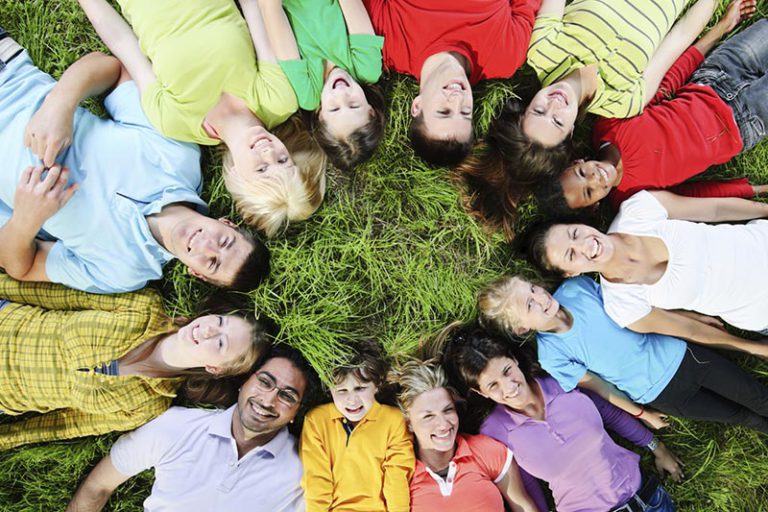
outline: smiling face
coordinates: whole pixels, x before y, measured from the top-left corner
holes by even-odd
[[[614,254],[614,245],[611,237],[589,226],[581,224],[556,224],[548,230],[545,241],[546,257],[551,265],[560,269],[568,276],[572,276],[587,272],[600,271],[610,261]]]
[[[440,452],[448,452],[453,451],[459,423],[459,418],[454,401],[449,392],[441,387],[424,392],[414,399],[407,412],[408,422],[418,442],[419,450],[432,450]]]
[[[303,374],[290,360],[280,357],[272,357],[246,381],[240,389],[236,413],[233,417],[233,431],[238,432],[241,428],[246,438],[272,435],[292,421],[298,412],[307,382]]]
[[[578,98],[572,87],[566,82],[556,82],[551,85],[540,90],[531,101],[524,114],[522,124],[523,131],[527,137],[546,147],[554,147],[566,138],[571,136],[578,113]]]
[[[489,361],[485,368],[478,378],[478,391],[482,396],[515,410],[520,410],[532,400],[532,389],[526,380],[516,361],[508,357],[495,357]]]
[[[561,174],[559,178],[566,202],[570,208],[575,209],[584,208],[595,204],[607,196],[611,189],[618,185],[618,175],[614,166],[608,162],[592,160],[588,161],[577,160]]]
[[[217,374],[237,360],[242,358],[252,346],[253,326],[243,318],[233,315],[206,315],[195,319],[174,333],[163,339],[161,349],[161,354],[165,363],[178,368],[192,368],[205,367],[209,373]]]
[[[466,74],[460,66],[441,68],[420,83],[420,94],[414,98],[411,109],[413,118],[423,114],[423,121],[426,134],[431,140],[456,140],[464,143],[472,138],[472,124],[473,96],[471,87]]]
[[[370,120],[373,110],[367,99],[361,86],[344,70],[338,67],[333,69],[327,78],[321,93],[320,118],[329,133],[337,139],[345,139],[351,134],[365,125]]]
[[[333,399],[334,404],[339,412],[350,422],[354,425],[364,418],[375,402],[375,396],[377,389],[373,383],[359,381],[352,373],[348,373],[341,382],[331,387],[330,391]]]
[[[550,331],[556,326],[558,313],[561,309],[557,300],[543,288],[516,277],[511,287],[511,296],[507,302],[514,312],[519,328],[515,329],[516,334],[521,335],[531,330],[542,331]]]
[[[192,274],[207,281],[226,285],[230,284],[254,248],[254,244],[241,233],[232,222],[226,219],[213,219],[199,214],[178,222],[172,229],[167,249],[186,265]]]
[[[298,172],[289,152],[281,140],[261,126],[253,126],[237,134],[237,139],[228,145],[234,164],[231,172],[237,173],[245,180],[261,179],[274,173],[289,172]]]

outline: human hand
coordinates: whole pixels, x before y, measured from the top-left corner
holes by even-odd
[[[729,5],[726,12],[717,24],[717,26],[723,35],[728,33],[736,27],[740,22],[753,16],[756,11],[756,0],[733,0]]]
[[[45,169],[42,165],[34,167],[27,167],[22,173],[14,197],[14,206],[13,217],[30,231],[37,232],[47,220],[62,208],[69,200],[77,189],[77,184],[66,186],[69,175],[69,169],[58,165],[51,167],[45,177],[41,176]]]
[[[670,426],[667,420],[668,416],[662,412],[645,409],[642,413],[638,418],[649,428],[656,430],[664,428]]]
[[[668,473],[674,481],[679,483],[684,477],[683,468],[684,465],[680,459],[673,453],[660,441],[653,453],[655,457],[655,465],[658,472],[663,477]]]
[[[50,94],[27,124],[24,135],[24,145],[31,150],[43,163],[47,167],[52,167],[58,155],[72,143],[74,110],[57,102]]]

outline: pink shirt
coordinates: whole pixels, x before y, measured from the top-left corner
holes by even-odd
[[[515,412],[504,406],[498,405],[483,423],[480,432],[503,442],[515,452],[515,459],[520,467],[535,477],[547,482],[553,494],[558,512],[591,512],[610,509],[623,504],[640,488],[641,480],[638,455],[617,445],[605,430],[606,425],[639,446],[646,446],[652,437],[651,432],[630,416],[597,396],[576,391],[565,392],[552,377],[536,379],[543,393],[545,405],[545,420],[539,421]]]

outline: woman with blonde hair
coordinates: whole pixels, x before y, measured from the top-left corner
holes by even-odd
[[[511,451],[499,443],[483,435],[468,435],[459,433],[459,419],[457,408],[458,393],[450,386],[444,370],[436,363],[411,360],[392,370],[389,378],[400,387],[397,396],[399,406],[405,417],[409,429],[414,435],[417,460],[410,487],[412,512],[422,512],[440,510],[444,512],[504,512],[505,503],[514,511],[536,512],[540,510],[527,494]]]
[[[152,289],[117,295],[97,295],[74,290],[52,283],[19,282],[0,274],[0,336],[5,344],[0,362],[0,411],[7,416],[32,412],[42,413],[24,419],[0,424],[0,450],[28,443],[48,441],[134,429],[162,413],[168,408],[187,377],[202,377],[221,378],[247,372],[270,343],[262,323],[248,312],[208,314],[188,320],[174,320],[166,314],[161,296]],[[216,311],[230,307],[225,303],[211,308]]]
[[[290,221],[306,219],[318,208],[324,193],[325,158],[295,126],[296,120],[283,131],[279,128],[298,108],[296,97],[280,67],[267,37],[256,0],[239,0],[243,16],[231,0],[198,0],[154,2],[147,0],[122,0],[118,2],[132,27],[104,0],[80,0],[79,2],[107,47],[119,58],[139,88],[144,112],[154,127],[163,134],[178,140],[214,146],[223,141],[229,154],[224,171],[227,187],[234,183],[236,204],[243,217],[268,235],[274,235]],[[250,189],[244,183],[266,181]]]

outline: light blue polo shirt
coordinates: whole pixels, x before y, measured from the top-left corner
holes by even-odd
[[[573,327],[565,333],[537,333],[539,363],[544,369],[555,378],[566,392],[574,389],[583,376],[589,371],[612,383],[631,398],[634,402],[644,404],[653,401],[667,386],[682,362],[686,349],[686,343],[680,339],[665,335],[638,333],[618,326],[604,311],[602,293],[599,285],[590,278],[582,276],[565,280],[553,296],[573,315]]]
[[[73,143],[56,161],[71,168],[70,181],[79,183],[79,189],[65,207],[45,223],[38,238],[57,241],[46,260],[46,271],[51,281],[82,290],[100,293],[117,293],[142,288],[147,282],[161,277],[163,266],[174,257],[153,238],[144,216],[159,212],[165,205],[182,202],[192,204],[203,214],[208,209],[199,196],[202,184],[199,149],[195,145],[177,142],[162,136],[154,130],[142,112],[138,90],[134,82],[126,82],[115,89],[103,102],[110,117],[102,119],[79,107],[74,117]],[[23,135],[27,123],[56,83],[51,77],[34,66],[25,51],[12,60],[0,74],[0,161],[4,170],[0,175],[0,225],[10,218],[15,190],[21,173],[27,166],[41,163],[23,144]]]

